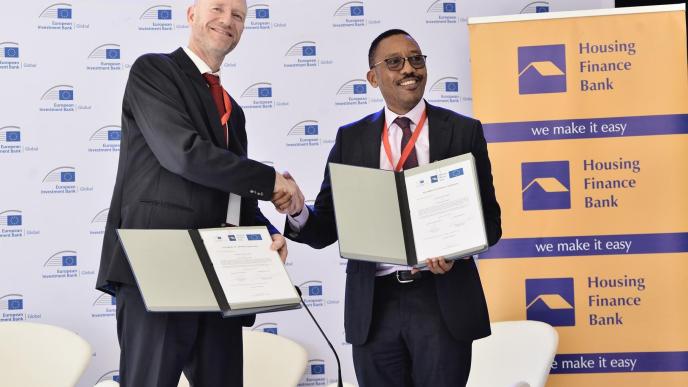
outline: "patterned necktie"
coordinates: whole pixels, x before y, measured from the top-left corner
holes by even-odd
[[[203,76],[206,80],[209,86],[210,92],[216,106],[218,113],[219,117],[222,117],[226,112],[224,103],[223,90],[218,76],[208,73],[204,73]],[[225,143],[228,144],[228,135],[227,126],[226,124],[224,129],[225,137]]]
[[[395,124],[399,126],[402,130],[403,134],[401,141],[401,145],[400,150],[402,153],[409,142],[412,136],[412,132],[410,128],[411,120],[406,117],[397,117],[394,121]],[[405,161],[403,165],[403,170],[407,170],[418,166],[418,162],[416,153],[415,144],[408,157]]]

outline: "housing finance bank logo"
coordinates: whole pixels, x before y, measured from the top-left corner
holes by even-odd
[[[526,293],[526,312],[528,320],[535,320],[544,322],[554,326],[575,326],[575,318],[574,285],[573,278],[546,278],[544,279],[526,279],[525,283]]]
[[[269,322],[267,323],[263,323],[255,326],[250,330],[255,331],[256,331],[268,333],[277,335],[278,333],[278,325],[275,323]]]
[[[76,110],[75,95],[74,87],[70,85],[56,85],[47,90],[40,98],[41,102],[39,107],[39,111],[44,112],[73,112]]]
[[[11,42],[7,41],[5,42],[0,42],[0,70],[9,70],[20,69],[22,66],[20,60],[20,50],[19,46],[17,42]]]
[[[98,379],[94,384],[94,385],[105,381],[113,381],[119,383],[120,381],[119,371],[117,370],[112,370],[107,372],[98,378]]]
[[[88,29],[90,25],[81,23],[75,24],[73,20],[73,8],[71,4],[67,3],[56,3],[48,6],[40,12],[38,18],[39,20],[37,28],[40,30],[59,30]]]
[[[551,161],[549,162],[525,162],[521,164],[522,180],[522,191],[523,211],[538,210],[567,209],[571,208],[570,186],[569,161]]]
[[[369,97],[367,81],[363,79],[354,79],[346,82],[338,88],[335,98],[335,106],[360,105],[366,105],[369,101]]]
[[[519,94],[534,94],[566,92],[566,68],[565,45],[561,44],[555,45],[529,46],[518,47],[518,62]]]
[[[104,293],[100,293],[97,297],[92,304],[92,308],[91,318],[107,318],[114,317],[116,312],[116,298],[110,294]]]
[[[46,174],[42,181],[43,185],[41,190],[41,194],[49,195],[52,194],[71,194],[77,192],[76,179],[77,176],[75,168],[70,166],[62,166],[53,169]]]
[[[0,155],[22,153],[21,134],[21,129],[17,126],[6,126],[0,128]]]
[[[544,13],[549,12],[549,2],[543,1],[536,1],[534,2],[530,2],[523,7],[520,11],[519,14],[536,13]]]
[[[458,23],[456,2],[444,0],[436,0],[429,5],[426,11],[426,24],[454,24]]]
[[[104,208],[106,209],[101,210],[94,215],[90,220],[89,233],[91,235],[103,235],[107,221],[109,210],[109,208]]]
[[[88,58],[89,61],[86,67],[87,70],[97,71],[108,70],[122,70],[121,53],[121,45],[110,43],[99,45],[89,53]]]
[[[100,128],[93,132],[89,139],[89,145],[88,152],[93,153],[102,153],[119,152],[121,139],[121,127],[117,125],[108,125]]]
[[[156,5],[147,8],[140,14],[139,21],[138,30],[143,31],[170,31],[174,29],[172,17],[173,14],[171,5]]]

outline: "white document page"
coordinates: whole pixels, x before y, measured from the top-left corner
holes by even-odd
[[[442,256],[449,258],[458,258],[488,248],[476,173],[472,155],[468,154],[426,165],[420,168],[410,170],[405,173],[405,180],[417,258],[419,263],[427,259]]]
[[[284,266],[281,261],[277,252],[270,249],[272,240],[268,231],[265,227],[240,227],[238,228],[204,229],[199,231],[213,266],[231,309],[236,309],[298,303],[299,298]]]

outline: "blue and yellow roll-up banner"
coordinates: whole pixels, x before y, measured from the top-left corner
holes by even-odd
[[[688,77],[685,5],[664,6],[474,19],[469,21],[475,116],[483,121],[499,200],[503,210],[503,240],[482,256],[480,267],[493,321],[520,319],[542,320],[556,327],[561,339],[552,369],[548,386],[688,386]]]

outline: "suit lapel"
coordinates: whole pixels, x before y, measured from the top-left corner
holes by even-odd
[[[448,116],[441,110],[426,102],[426,109],[429,126],[429,140],[430,162],[444,159],[448,156],[450,148],[452,131],[452,126],[448,121]]]
[[[248,153],[241,143],[239,135],[238,130],[243,123],[240,122],[239,117],[240,115],[236,113],[240,108],[234,99],[230,97],[232,105],[232,113],[229,118],[228,124],[229,150],[240,156],[244,156]]]
[[[380,158],[381,138],[384,122],[384,109],[383,109],[369,118],[369,122],[365,127],[361,137],[361,147],[363,150],[363,166],[371,168],[380,168]]]
[[[171,55],[190,79],[194,90],[201,100],[201,104],[210,124],[210,133],[215,144],[224,148],[225,141],[224,136],[224,129],[221,124],[218,112],[208,88],[208,85],[196,66],[182,48],[178,48]]]

